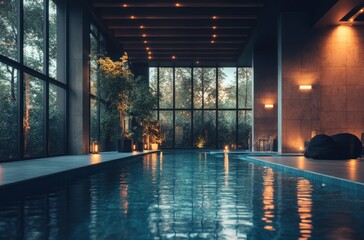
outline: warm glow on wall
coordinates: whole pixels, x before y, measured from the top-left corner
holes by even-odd
[[[300,85],[299,88],[301,90],[311,90],[312,89],[312,85]]]

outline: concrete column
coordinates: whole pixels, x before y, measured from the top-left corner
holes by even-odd
[[[264,43],[263,45],[256,45],[253,54],[253,74],[254,80],[253,89],[254,93],[253,120],[253,143],[257,142],[260,138],[273,139],[277,138],[277,107],[278,103],[277,96],[277,59],[276,40],[273,39],[271,44]],[[274,108],[266,108],[265,104],[271,104]],[[254,150],[257,150],[257,144]]]
[[[69,90],[68,101],[68,127],[68,150],[69,154],[87,154],[89,151],[89,130],[90,126],[89,113],[89,47],[89,14],[87,8],[84,6],[83,1],[68,1],[68,57],[68,84]]]

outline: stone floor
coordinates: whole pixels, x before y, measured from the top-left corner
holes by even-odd
[[[250,161],[270,167],[282,170],[286,172],[292,173],[306,177],[320,180],[324,182],[334,182],[347,188],[353,188],[357,189],[359,188],[364,191],[364,158],[344,160],[315,160],[306,158],[302,156],[275,155],[277,156],[249,156],[245,158]]]
[[[43,158],[28,160],[11,162],[1,163],[0,166],[0,187],[6,186],[10,184],[22,182],[46,176],[79,168],[81,168],[96,164],[100,164],[121,159],[121,160],[132,156],[142,155],[154,151],[145,151],[143,152],[120,153],[118,152],[104,152],[99,154],[79,155],[62,156],[56,157]]]

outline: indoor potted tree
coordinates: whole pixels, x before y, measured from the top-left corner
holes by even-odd
[[[103,92],[103,97],[105,101],[105,111],[109,116],[113,116],[109,122],[106,123],[110,124],[114,121],[111,120],[118,118],[121,133],[121,137],[118,141],[118,151],[131,151],[132,147],[129,130],[127,132],[127,124],[126,118],[128,109],[130,105],[130,92],[132,89],[132,84],[133,74],[129,68],[128,60],[128,56],[125,51],[123,55],[118,61],[114,61],[109,57],[100,58],[98,61],[102,80],[101,88]]]
[[[144,145],[150,145],[146,137],[146,131],[147,127],[152,121],[154,113],[157,103],[157,96],[152,91],[146,79],[141,76],[136,77],[132,84],[132,89],[130,97],[131,99],[130,103],[129,114],[132,118],[132,129],[133,139],[139,151],[144,149]]]

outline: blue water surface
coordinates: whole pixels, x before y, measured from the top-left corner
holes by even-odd
[[[327,186],[321,183],[275,171],[269,168],[247,162],[232,154],[180,153],[150,154],[126,164],[118,164],[106,170],[74,181],[64,186],[55,186],[44,192],[13,199],[2,200],[0,208],[0,239],[158,239],[364,239],[364,200],[357,193],[343,192],[334,186]]]

